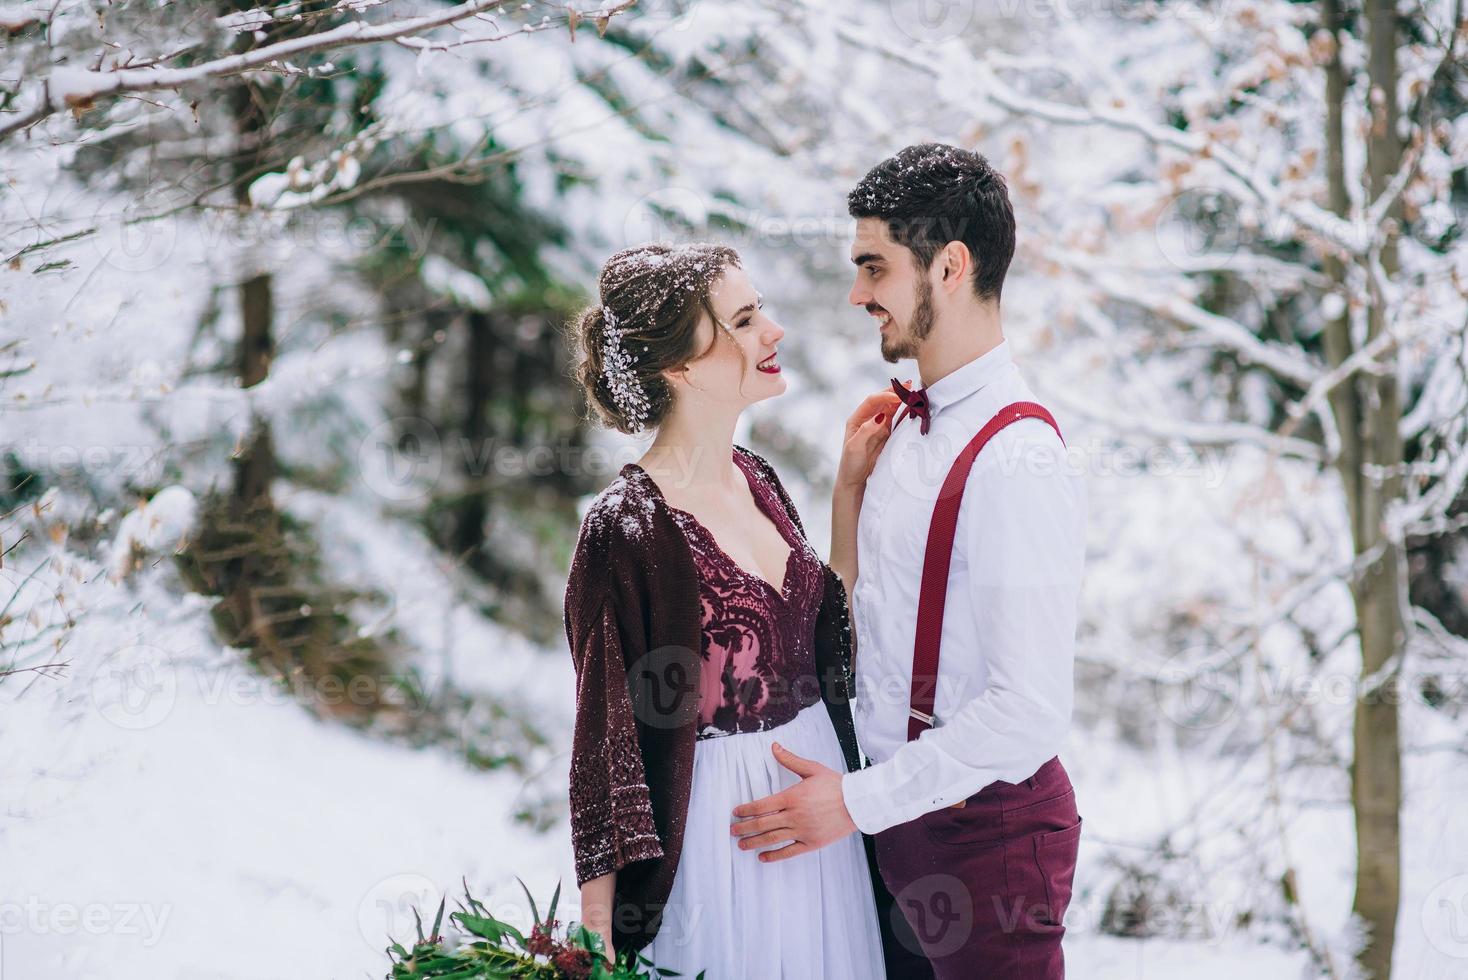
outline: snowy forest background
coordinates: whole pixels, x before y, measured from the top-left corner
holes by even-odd
[[[863,312],[848,307],[846,190],[874,163],[905,144],[935,139],[980,149],[1007,176],[1021,231],[1003,316],[1022,369],[1087,464],[1091,522],[1070,769],[1086,823],[1066,944],[1071,977],[1468,977],[1468,248],[1468,36],[1461,0],[807,0],[540,2],[51,0],[0,7],[0,978],[381,978],[388,944],[466,883],[501,918],[529,922],[517,875],[538,895],[575,887],[564,801],[573,689],[559,606],[580,509],[641,446],[586,423],[563,330],[611,250],[655,238],[733,243],[783,326],[788,394],[753,407],[736,439],[774,460],[822,550],[841,418],[891,375]]]

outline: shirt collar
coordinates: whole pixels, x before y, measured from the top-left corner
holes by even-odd
[[[1001,371],[1012,363],[1007,337],[989,351],[957,368],[928,386],[926,390],[930,417],[950,405],[979,390],[998,377]]]

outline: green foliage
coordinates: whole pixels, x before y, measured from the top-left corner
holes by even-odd
[[[563,937],[558,937],[560,922],[555,917],[561,889],[558,883],[544,919],[522,880],[534,924],[528,937],[510,924],[497,920],[464,886],[465,901],[448,917],[468,934],[456,949],[448,949],[440,932],[447,897],[441,901],[429,936],[424,935],[421,918],[414,909],[417,939],[410,951],[395,941],[387,949],[393,961],[388,980],[416,980],[423,977],[438,980],[498,980],[502,978],[625,980],[682,976],[676,971],[658,968],[645,957],[625,949],[612,964],[606,957],[601,937],[577,922],[569,925]],[[704,980],[702,970],[695,980]]]

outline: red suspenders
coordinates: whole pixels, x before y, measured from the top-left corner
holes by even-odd
[[[1060,437],[1058,425],[1046,409],[1034,402],[1015,402],[1001,408],[961,451],[944,480],[933,512],[926,544],[914,644],[912,687],[908,725],[908,741],[917,739],[926,727],[941,723],[934,715],[941,635],[952,550],[960,506],[968,475],[979,452],[996,432],[1023,418],[1038,418],[1048,423]]]

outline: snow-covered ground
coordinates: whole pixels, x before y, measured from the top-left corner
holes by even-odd
[[[0,783],[8,787],[0,838],[0,948],[5,978],[189,978],[315,980],[382,976],[388,938],[412,938],[414,905],[429,917],[442,895],[461,895],[461,880],[499,916],[524,924],[530,918],[515,875],[543,902],[559,881],[567,888],[562,917],[575,916],[574,872],[564,818],[540,833],[511,818],[521,801],[563,785],[572,684],[569,660],[560,649],[539,650],[452,605],[453,585],[431,548],[412,533],[368,522],[341,501],[294,498],[282,488],[283,504],[329,534],[335,559],[369,577],[397,569],[397,617],[445,678],[471,690],[512,691],[537,714],[555,743],[527,777],[471,770],[448,749],[406,749],[312,717],[215,639],[204,598],[180,592],[171,561],[151,563],[119,584],[106,577],[106,564],[59,556],[45,573],[73,584],[70,601],[80,617],[66,649],[72,669],[52,676],[16,675],[0,686]],[[1246,932],[1235,916],[1253,907],[1241,873],[1211,883],[1178,872],[1186,900],[1147,924],[1177,938],[1126,939],[1101,933],[1115,862],[1141,853],[1166,829],[1185,845],[1217,832],[1200,854],[1227,867],[1250,856],[1223,828],[1246,823],[1254,799],[1230,791],[1249,774],[1170,751],[1144,752],[1078,731],[1066,756],[1087,826],[1068,924],[1068,974],[1081,980],[1317,977],[1308,957],[1275,928],[1276,943],[1261,943],[1258,923]],[[1468,774],[1441,751],[1409,764],[1405,832],[1407,868],[1399,936],[1399,977],[1445,979],[1464,976],[1468,946],[1445,914],[1462,901],[1468,858],[1457,800],[1468,798]],[[1350,813],[1338,804],[1310,810],[1287,827],[1302,891],[1320,937],[1335,945],[1348,914],[1353,865]],[[1294,785],[1295,795],[1308,798],[1315,787]]]
[[[74,594],[85,613],[65,649],[72,668],[53,676],[15,675],[0,686],[0,780],[7,788],[0,840],[0,978],[353,978],[385,975],[388,938],[411,940],[415,904],[429,921],[442,895],[462,895],[461,880],[498,915],[524,923],[530,917],[515,876],[521,876],[537,898],[548,898],[559,879],[574,891],[574,871],[564,819],[544,834],[512,819],[521,802],[564,783],[564,753],[546,753],[528,776],[473,770],[447,749],[408,749],[317,719],[215,639],[205,598],[180,593],[170,559],[118,585],[105,578],[105,568],[71,560],[83,583]],[[569,731],[572,676],[568,657],[559,651],[538,651],[487,623],[446,631],[450,618],[418,605],[418,599],[453,587],[434,574],[428,544],[390,533],[377,535],[373,561],[395,561],[404,576],[400,610],[454,638],[440,666],[461,687],[511,688],[553,737]]]

